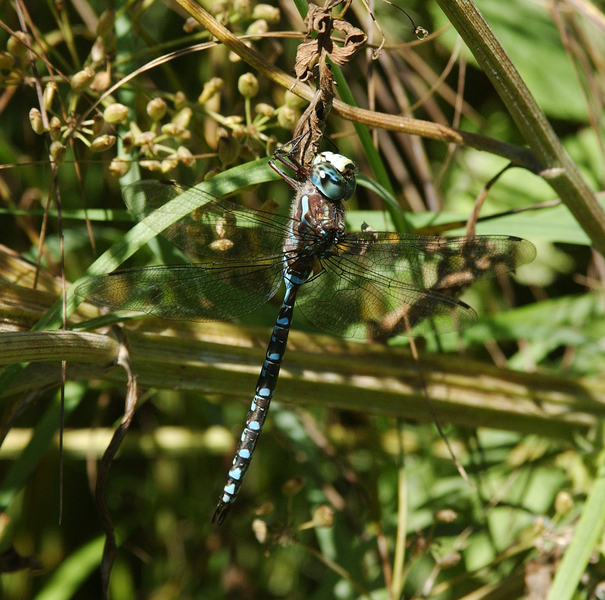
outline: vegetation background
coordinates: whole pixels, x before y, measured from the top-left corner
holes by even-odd
[[[298,313],[274,406],[237,504],[221,528],[210,522],[251,396],[280,299],[276,299],[238,324],[173,324],[146,317],[126,321],[125,330],[140,391],[136,414],[102,489],[119,548],[108,585],[111,598],[532,598],[605,598],[602,465],[605,335],[602,256],[591,249],[588,236],[542,177],[517,167],[506,171],[489,191],[477,232],[523,236],[536,245],[539,257],[516,274],[473,286],[463,296],[481,315],[477,325],[464,332],[422,341],[420,362],[414,363],[404,338],[357,345],[316,333]],[[259,208],[271,198],[287,214],[292,191],[262,163],[249,164],[288,140],[304,103],[252,69],[190,22],[173,2],[73,2],[0,3],[0,163],[0,243],[0,341],[3,444],[0,449],[0,596],[8,600],[100,597],[104,532],[94,493],[99,462],[124,411],[126,379],[122,368],[109,366],[116,353],[115,329],[97,329],[97,336],[85,337],[83,322],[100,314],[84,304],[68,318],[71,337],[57,330],[57,313],[48,310],[61,295],[61,276],[75,282],[107,248],[116,252],[96,267],[107,272],[140,248],[128,266],[180,260],[162,241],[136,238],[119,190],[138,177],[168,177],[191,184],[216,174],[216,193],[239,191],[242,203]],[[344,80],[358,105],[481,134],[519,147],[527,144],[491,84],[435,2],[408,1],[403,7],[430,35],[417,41],[404,14],[379,2],[372,9],[387,42],[379,59],[362,50],[344,69]],[[476,2],[591,189],[604,188],[605,14],[587,0]],[[373,132],[383,176],[352,124],[331,114],[327,133],[368,179],[348,207],[349,227],[357,230],[364,221],[381,230],[408,222],[419,231],[460,233],[479,193],[508,161],[490,152],[401,133]],[[206,5],[212,14],[280,69],[292,74],[304,26],[296,6],[287,0],[272,6],[239,0]],[[68,360],[62,481],[58,448],[60,373],[56,360]],[[368,32],[374,49],[382,40],[362,3],[353,3],[344,18]],[[462,478],[432,420],[434,411],[469,479]],[[36,58],[11,33],[25,26]],[[46,312],[45,330],[25,335]],[[110,85],[120,86],[89,111]],[[42,270],[34,287],[37,260]]]

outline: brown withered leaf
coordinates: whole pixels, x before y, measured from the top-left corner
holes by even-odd
[[[336,64],[341,66],[347,63],[359,48],[365,44],[367,36],[363,31],[353,26],[346,21],[332,18],[329,5],[322,8],[310,2],[308,15],[305,20],[307,27],[307,37],[313,32],[317,32],[317,37],[298,46],[295,68],[296,77],[303,81],[307,80],[311,75],[311,70],[319,58],[325,60],[326,56]],[[333,30],[342,31],[345,35],[342,46],[335,44],[330,37]]]

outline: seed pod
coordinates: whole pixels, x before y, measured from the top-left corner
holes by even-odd
[[[173,101],[174,107],[177,111],[184,107],[186,103],[186,98],[185,94],[181,91],[179,91],[175,93]]]
[[[183,127],[175,123],[166,123],[161,126],[161,130],[162,134],[169,136],[176,136],[180,135],[184,131]]]
[[[134,141],[134,145],[139,146],[143,146],[145,145],[151,147],[156,137],[156,133],[151,131],[145,131],[147,132],[142,132],[135,136]]]
[[[243,97],[248,99],[256,96],[259,90],[259,86],[257,78],[251,73],[246,73],[239,77],[238,84],[238,89],[240,93]]]
[[[237,158],[239,154],[240,146],[237,140],[231,136],[227,135],[225,136],[220,136],[218,140],[217,150],[218,156],[224,169],[225,168],[234,162]]]
[[[259,41],[260,37],[258,37],[268,32],[269,27],[266,21],[262,19],[258,19],[249,25],[246,31],[247,35],[254,36],[258,36],[251,39],[255,41]]]
[[[105,91],[109,86],[111,82],[111,76],[109,70],[104,70],[106,71],[101,71],[96,74],[90,86],[90,90],[97,93],[101,93]]]
[[[566,515],[573,509],[574,505],[574,501],[572,497],[568,492],[564,491],[559,491],[555,498],[554,506],[557,514],[560,515]]]
[[[450,509],[444,509],[435,513],[434,517],[436,521],[440,522],[451,523],[456,519],[458,515],[454,510]]]
[[[296,124],[298,120],[298,115],[296,111],[291,108],[287,107],[282,107],[278,115],[278,122],[280,126],[284,129],[288,130],[292,130]]]
[[[261,519],[254,519],[252,523],[252,529],[258,542],[262,544],[266,542],[268,532],[268,528],[266,522]]]
[[[176,156],[172,156],[166,158],[162,160],[161,165],[161,169],[162,173],[167,173],[174,169],[178,166],[178,159]]]
[[[100,135],[105,125],[105,121],[102,114],[95,113],[93,117],[92,135],[95,137]]]
[[[286,481],[283,485],[282,490],[283,494],[288,497],[292,497],[298,494],[306,483],[305,477],[299,476]]]
[[[109,168],[110,173],[117,177],[122,177],[127,174],[131,166],[131,162],[120,157],[115,157],[111,162]]]
[[[26,45],[27,41],[27,36],[23,31],[18,31],[8,39],[7,44],[7,49],[9,53],[16,57],[23,58],[27,53],[28,49]]]
[[[186,33],[191,33],[197,29],[201,27],[197,20],[196,20],[192,17],[188,17],[183,26],[183,31]]]
[[[50,121],[49,126],[49,130],[52,141],[57,141],[59,139],[61,131],[61,122],[57,116],[53,116]]]
[[[160,161],[154,160],[143,160],[139,162],[140,167],[147,169],[151,171],[161,171],[161,165]]]
[[[234,0],[233,4],[233,8],[236,14],[241,18],[248,18],[251,12],[251,5],[250,0]]]
[[[29,113],[29,118],[32,129],[36,134],[41,135],[44,133],[44,128],[42,116],[40,110],[36,108],[32,108]]]
[[[209,100],[217,93],[223,88],[224,82],[221,78],[214,77],[204,84],[202,92],[198,98],[198,103],[205,104]]]
[[[100,63],[105,56],[105,48],[103,40],[101,37],[97,37],[91,49],[91,57],[94,63]]]
[[[84,91],[89,88],[94,78],[95,74],[91,67],[85,67],[84,69],[75,74],[71,80],[71,86],[73,91],[78,93]]]
[[[91,152],[97,153],[102,152],[112,147],[116,142],[116,136],[105,134],[94,139],[91,144],[90,148]]]
[[[45,87],[43,94],[43,98],[44,106],[47,111],[51,109],[54,98],[55,93],[57,90],[57,85],[53,82],[48,82]]]
[[[104,118],[107,123],[112,124],[117,124],[123,122],[127,118],[129,110],[126,106],[120,103],[113,103],[106,108],[103,113]]]
[[[108,9],[101,14],[97,23],[96,32],[97,36],[103,37],[109,33],[113,28],[115,20],[115,13],[113,9]]]
[[[278,139],[274,136],[270,136],[267,141],[266,146],[266,152],[268,157],[272,157],[274,154],[278,146]]]
[[[133,131],[130,131],[123,135],[121,139],[123,148],[126,153],[130,153],[133,147],[134,143],[134,136],[132,132]]]
[[[0,51],[0,70],[10,70],[14,65],[14,59],[13,55],[9,53],[4,51]]]
[[[184,107],[173,117],[171,121],[176,124],[184,128],[188,127],[190,120],[192,116],[192,110],[188,107]]]
[[[275,108],[267,103],[260,103],[255,106],[255,111],[259,114],[265,117],[272,118],[275,114]]]
[[[302,108],[306,105],[307,101],[301,98],[292,92],[287,89],[284,96],[284,103],[288,108],[292,108],[298,110]]]
[[[331,527],[333,523],[334,519],[334,511],[330,506],[326,505],[321,505],[315,509],[313,513],[312,520],[315,527]]]
[[[177,150],[177,157],[185,166],[190,167],[194,167],[196,162],[196,161],[189,149],[183,146],[179,146]]]
[[[50,148],[50,155],[53,162],[59,165],[63,163],[67,152],[67,147],[59,141],[52,141]]]
[[[157,97],[148,102],[146,109],[148,114],[154,121],[158,121],[162,119],[166,113],[167,106],[165,101],[161,98]]]
[[[268,4],[257,4],[254,8],[252,12],[252,19],[261,19],[267,22],[276,23],[280,20],[280,10],[276,7],[272,6]]]

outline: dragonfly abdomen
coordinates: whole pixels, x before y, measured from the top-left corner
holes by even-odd
[[[290,278],[286,276],[286,293],[275,323],[264,361],[242,435],[240,439],[224,489],[213,516],[213,522],[217,517],[219,525],[224,521],[241,487],[242,481],[249,466],[274,393],[281,365],[286,349],[288,337],[291,325],[295,300],[297,292],[305,277],[296,277],[297,283],[293,283]]]

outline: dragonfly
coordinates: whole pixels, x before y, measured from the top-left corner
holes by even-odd
[[[369,227],[359,232],[346,232],[344,203],[353,196],[356,186],[356,166],[350,159],[332,152],[318,153],[307,170],[285,154],[276,154],[270,164],[296,191],[289,217],[252,209],[174,183],[156,180],[139,181],[125,188],[123,199],[140,221],[176,198],[192,209],[189,214],[158,233],[199,259],[199,263],[124,269],[89,279],[75,292],[93,302],[116,309],[146,312],[165,319],[197,321],[236,320],[273,298],[283,281],[285,290],[241,437],[212,520],[222,524],[233,504],[252,459],[275,390],[296,305],[310,322],[327,333],[343,337],[364,338],[404,334],[415,336],[466,328],[477,320],[474,309],[447,292],[477,281],[503,274],[533,260],[537,251],[530,242],[513,236],[445,237],[375,231]]]

